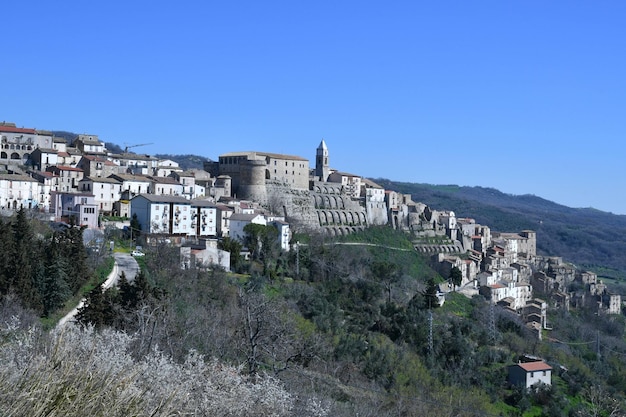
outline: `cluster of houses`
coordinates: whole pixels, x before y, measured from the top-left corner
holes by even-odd
[[[57,220],[69,220],[92,229],[104,228],[103,215],[136,219],[149,245],[164,241],[179,246],[184,267],[213,264],[229,269],[231,255],[217,248],[218,239],[228,237],[244,241],[244,226],[250,224],[273,225],[278,231],[278,243],[283,250],[290,251],[292,228],[313,229],[334,235],[354,232],[368,226],[385,224],[411,233],[415,239],[415,250],[431,255],[433,267],[446,279],[456,267],[462,276],[460,288],[449,282],[441,285],[441,293],[458,290],[480,293],[492,302],[520,316],[539,338],[547,327],[547,307],[585,307],[609,314],[621,314],[622,303],[620,294],[612,294],[593,272],[578,270],[560,258],[539,256],[536,252],[536,232],[529,230],[513,233],[495,232],[469,218],[457,218],[454,212],[433,210],[425,204],[412,201],[411,196],[384,189],[369,179],[332,169],[329,164],[329,151],[323,140],[317,148],[314,168],[303,157],[262,152],[236,152],[220,155],[217,161],[207,161],[202,169],[182,170],[177,162],[129,152],[110,153],[96,135],[79,135],[71,142],[48,131],[20,127],[3,121],[0,125],[0,184],[0,209],[15,210],[23,207],[49,214]],[[520,363],[510,368],[510,380],[528,386],[538,382],[550,383],[551,368],[543,362]]]
[[[452,268],[458,268],[462,276],[462,288],[473,289],[492,301],[522,316],[538,333],[547,328],[546,311],[548,305],[566,308],[583,306],[597,308],[600,313],[620,314],[622,306],[620,295],[610,293],[594,272],[578,270],[557,257],[543,257],[536,254],[536,233],[529,230],[513,233],[492,232],[488,226],[478,224],[471,218],[457,218],[453,211],[436,211],[422,203],[412,201],[411,196],[384,189],[370,180],[330,168],[328,148],[323,140],[317,148],[314,168],[303,157],[262,152],[234,152],[220,155],[217,161],[207,161],[202,169],[182,170],[177,162],[129,152],[110,153],[96,135],[78,135],[71,143],[47,131],[19,127],[3,121],[0,125],[0,162],[5,168],[0,176],[0,209],[30,208],[49,213],[57,219],[72,219],[77,223],[93,229],[103,228],[102,215],[136,218],[149,243],[165,240],[187,248],[189,264],[201,262],[218,263],[227,267],[229,255],[218,251],[216,241],[225,236],[242,240],[244,227],[251,223],[274,226],[278,229],[280,248],[289,251],[292,228],[311,228],[334,234],[350,233],[368,226],[385,224],[414,234],[416,250],[431,254],[434,266],[443,277],[449,277]],[[455,290],[448,285],[442,291]]]

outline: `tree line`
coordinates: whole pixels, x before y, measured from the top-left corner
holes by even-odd
[[[13,217],[0,219],[0,296],[14,295],[25,307],[30,309],[40,316],[46,317],[63,306],[66,300],[76,293],[92,276],[93,272],[88,263],[88,257],[83,242],[83,228],[76,226],[62,227],[56,230],[43,223],[30,219],[25,209],[20,209]]]

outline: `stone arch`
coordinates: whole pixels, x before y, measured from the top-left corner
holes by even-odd
[[[314,197],[315,203],[315,207],[317,208],[321,208],[323,204],[323,201],[321,196],[319,195],[315,195]]]
[[[313,189],[314,192],[319,193],[321,192],[321,188],[317,185],[315,185]]]
[[[0,159],[7,159],[8,157],[7,153],[5,152],[1,152],[0,155]]]
[[[332,208],[331,201],[330,203],[330,198],[327,194],[325,197],[324,195],[324,207],[329,209]]]
[[[330,213],[332,217],[332,224],[337,224],[339,223],[339,219],[336,211],[331,211]]]
[[[360,223],[365,225],[366,223],[367,225],[367,220],[365,214],[366,213],[359,213]]]
[[[16,160],[20,159],[20,155],[16,152],[13,152],[11,155],[11,159]]]
[[[340,211],[339,213],[340,223],[343,224],[347,224],[348,222],[347,218],[346,213],[345,211]]]
[[[333,209],[337,209],[339,208],[337,202],[337,197],[333,195],[333,196],[330,197],[330,201]]]
[[[355,225],[361,223],[357,220],[355,220],[354,213],[352,212],[348,212],[347,215],[347,219],[349,223],[350,224]]]

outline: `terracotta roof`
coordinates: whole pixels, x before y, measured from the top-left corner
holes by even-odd
[[[65,166],[61,165],[56,165],[58,166],[50,167],[57,169],[61,171],[74,171],[83,172],[83,170],[79,168]]]
[[[530,362],[518,363],[517,365],[521,367],[523,369],[528,372],[531,372],[545,370],[551,370],[552,368],[551,366],[542,361],[533,361],[535,362]]]
[[[37,134],[37,132],[35,129],[21,128],[10,126],[8,126],[0,124],[0,132],[20,133]]]

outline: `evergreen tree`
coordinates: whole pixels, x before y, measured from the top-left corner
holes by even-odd
[[[98,328],[102,328],[106,326],[111,326],[116,322],[115,295],[111,288],[103,292],[102,290],[102,286],[96,286],[86,297],[84,305],[78,310],[76,317],[77,321],[84,325],[91,324]]]
[[[0,218],[0,295],[5,295],[9,293],[12,285],[12,277],[10,272],[11,266],[11,258],[13,245],[13,236],[10,223],[4,221]]]
[[[460,286],[462,283],[462,271],[457,267],[455,266],[451,268],[449,276],[449,279],[453,285],[456,291],[456,287]]]
[[[36,277],[34,271],[37,271],[39,265],[35,265],[42,260],[38,253],[34,238],[34,234],[24,208],[21,208],[17,213],[12,224],[13,244],[8,272],[12,278],[11,289],[15,293],[25,306],[33,309],[39,312],[43,311],[42,297],[38,290],[39,285],[35,281]]]
[[[438,287],[433,278],[429,278],[427,282],[427,287],[423,293],[425,305],[427,309],[439,307],[439,300],[437,295],[438,293]]]
[[[43,294],[43,313],[46,317],[51,313],[63,306],[63,304],[71,294],[68,284],[67,268],[66,261],[63,257],[58,256],[51,260],[51,261],[45,269],[45,274]]]

